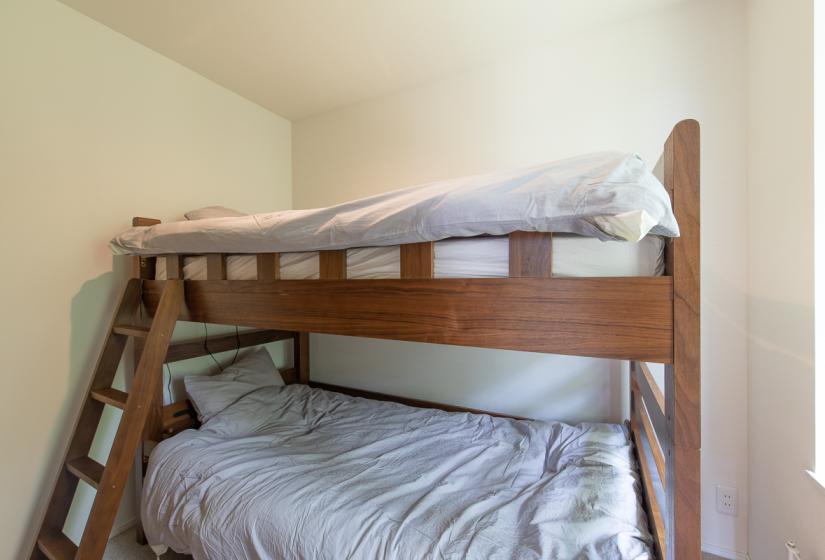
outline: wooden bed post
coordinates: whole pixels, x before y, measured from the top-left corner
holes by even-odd
[[[665,366],[665,400],[667,424],[672,445],[668,452],[667,520],[668,550],[669,557],[678,560],[697,559],[701,558],[700,463],[701,434],[700,411],[700,153],[699,124],[694,120],[683,120],[675,126],[665,145],[664,156],[664,183],[670,193],[681,236],[669,241],[666,256],[666,271],[673,279],[674,300],[673,304],[674,334],[673,363]]]
[[[310,354],[309,345],[309,333],[302,333],[295,333],[293,341],[293,354],[295,377],[297,383],[305,384],[309,384],[310,380],[310,373],[309,358]]]
[[[134,464],[135,482],[136,523],[135,530],[136,541],[143,546],[147,544],[140,516],[140,506],[142,490],[142,484],[146,465],[144,458],[146,452],[144,447],[146,442],[158,438],[152,437],[158,435],[163,403],[163,383],[158,386],[157,395],[152,404],[152,409],[144,431],[143,442],[139,445]],[[133,256],[132,277],[151,280],[155,279],[156,257]],[[144,340],[138,337],[133,339],[133,371],[137,371],[144,346]],[[147,227],[162,223],[158,219],[139,217],[132,217],[132,227]],[[158,371],[158,375],[163,376],[162,369]]]
[[[136,278],[151,279],[155,279],[155,267],[156,261],[155,257],[136,256],[132,256],[132,277]],[[139,217],[132,217],[132,227],[147,227],[161,223],[161,221],[156,219]]]

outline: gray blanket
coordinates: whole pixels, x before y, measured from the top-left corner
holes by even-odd
[[[282,211],[244,216],[181,221],[129,229],[111,240],[111,249],[118,254],[298,252],[400,244],[439,240],[451,237],[471,237],[483,234],[504,235],[517,230],[570,233],[607,240],[638,241],[647,235],[678,236],[678,229],[667,192],[638,156],[622,153],[596,153],[518,170],[442,181],[389,192],[326,208]]]
[[[520,421],[463,413],[452,413],[355,398],[298,385],[261,388],[241,398],[196,431],[186,431],[160,444],[152,454],[144,490],[142,513],[149,544],[164,544],[199,559],[382,559],[651,558],[650,539],[638,493],[638,479],[626,430],[620,425],[586,424],[575,427],[556,422]]]

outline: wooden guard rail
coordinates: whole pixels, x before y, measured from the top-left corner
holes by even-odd
[[[516,231],[508,235],[509,245],[509,278],[552,278],[552,233]],[[156,259],[164,259],[167,279],[183,279],[185,257],[204,256],[207,260],[207,280],[226,280],[226,254],[220,253],[201,254],[186,255],[174,254],[136,257],[135,276],[146,279],[155,280]],[[400,277],[408,279],[425,279],[434,277],[434,242],[420,242],[400,245]],[[319,252],[319,275],[320,279],[339,280],[347,279],[347,250],[323,250]],[[276,280],[280,278],[280,253],[260,253],[256,255],[258,280]],[[149,226],[160,222],[147,218],[133,218],[133,225]]]

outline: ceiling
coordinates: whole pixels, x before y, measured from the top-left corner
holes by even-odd
[[[630,17],[682,0],[187,0],[60,0],[92,18],[282,116],[293,120],[390,93],[473,67],[513,52],[556,40],[561,36],[617,19]]]

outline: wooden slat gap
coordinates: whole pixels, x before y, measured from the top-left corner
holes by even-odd
[[[636,362],[636,364],[640,371],[650,390],[653,397],[658,405],[659,409],[663,415],[665,411],[665,399],[661,388],[654,378],[648,365],[642,361]]]
[[[169,363],[186,360],[223,352],[250,347],[293,338],[295,333],[289,331],[267,330],[257,330],[253,331],[243,331],[238,334],[232,333],[209,338],[206,345],[202,337],[196,339],[178,342],[171,344],[167,352],[165,362]]]
[[[665,456],[660,443],[658,435],[651,423],[647,408],[643,399],[640,398],[635,400],[637,409],[636,412],[641,421],[642,427],[645,431],[650,450],[653,456],[662,486],[666,488],[668,483],[667,478],[667,473]]]
[[[648,413],[649,420],[654,428],[663,449],[672,447],[672,436],[667,417],[664,409],[660,407],[660,400],[656,398],[655,389],[657,387],[654,378],[645,376],[644,369],[636,366],[635,371],[634,380],[641,399],[646,406]]]
[[[645,450],[639,430],[633,430],[632,432],[634,443],[638,456],[645,499],[649,510],[649,520],[652,526],[651,529],[657,549],[658,555],[660,559],[667,559],[667,547],[666,528],[664,518],[664,511],[659,501],[656,489],[654,485],[653,474],[646,459]]]

